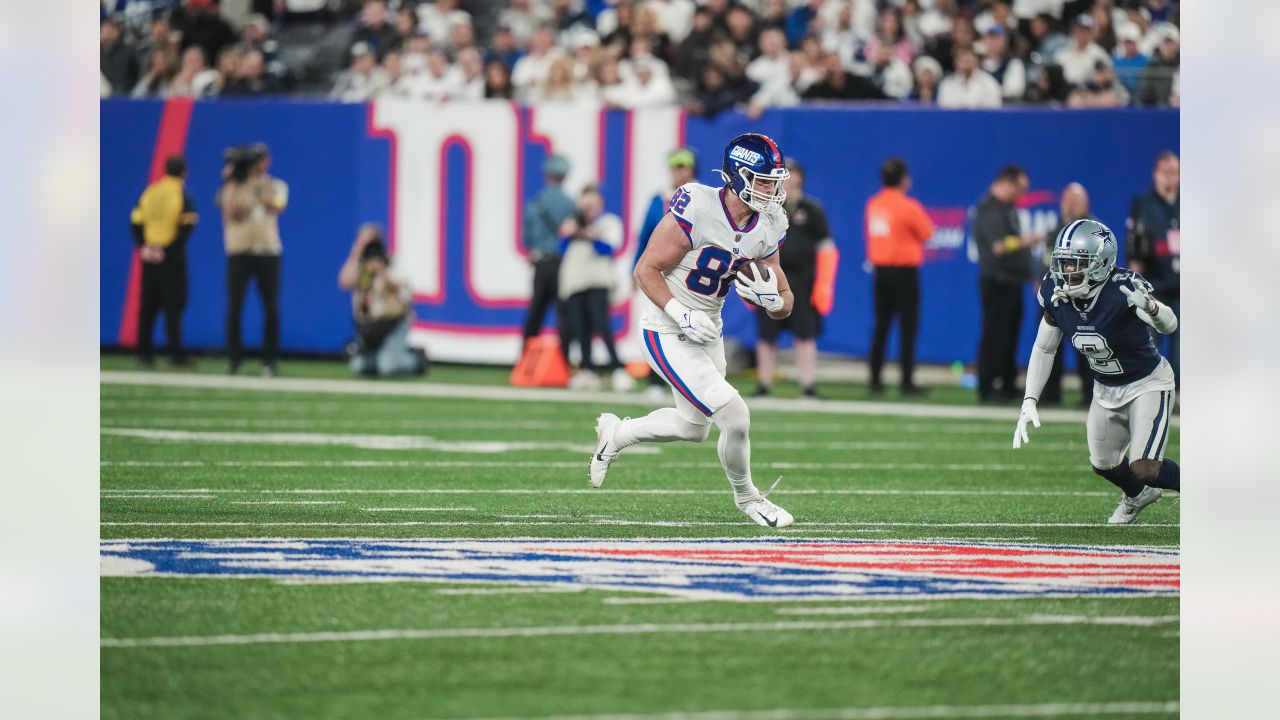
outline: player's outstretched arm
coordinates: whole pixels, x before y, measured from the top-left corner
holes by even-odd
[[[704,311],[687,307],[675,299],[666,284],[665,277],[690,250],[690,241],[674,220],[672,215],[668,213],[661,221],[650,237],[644,252],[638,260],[633,273],[635,283],[656,306],[660,308],[679,325],[683,333],[695,342],[705,344],[719,338],[719,332],[711,318]]]
[[[1178,324],[1178,318],[1170,307],[1156,300],[1145,283],[1135,283],[1133,288],[1123,285],[1119,285],[1120,292],[1126,296],[1127,303],[1134,308],[1136,314],[1141,320],[1154,328],[1162,334],[1170,334],[1177,330]]]
[[[1041,426],[1038,414],[1038,399],[1052,370],[1053,360],[1062,338],[1063,333],[1053,322],[1047,311],[1041,320],[1028,365],[1024,400],[1013,439],[1013,449],[1019,449],[1023,443],[1030,443],[1026,425],[1030,424],[1037,428]]]

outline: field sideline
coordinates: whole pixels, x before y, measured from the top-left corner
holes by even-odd
[[[757,527],[735,510],[712,443],[651,446],[623,454],[599,491],[585,482],[594,416],[603,409],[645,413],[639,396],[542,394],[460,385],[124,372],[106,369],[101,384],[102,718],[494,718],[498,717],[691,718],[1177,717],[1178,709],[1178,503],[1167,497],[1126,528],[1104,525],[1119,495],[1089,471],[1080,411],[1051,410],[1025,450],[1009,450],[1016,409],[941,404],[773,401],[753,404],[753,467],[762,488],[784,475],[773,497],[798,519],[784,532]],[[1168,454],[1180,457],[1175,422]]]

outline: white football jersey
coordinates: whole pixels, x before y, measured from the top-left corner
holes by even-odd
[[[784,213],[771,214],[757,213],[741,228],[734,224],[726,205],[725,188],[715,188],[696,183],[688,183],[676,189],[669,210],[689,241],[690,249],[665,278],[668,288],[676,299],[686,306],[707,312],[718,328],[722,327],[721,309],[740,265],[749,260],[760,260],[775,254],[785,239],[789,221]],[[666,333],[679,332],[678,325],[650,301],[640,319],[641,328]]]

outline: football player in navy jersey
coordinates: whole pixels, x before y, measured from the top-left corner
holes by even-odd
[[[1173,371],[1168,361],[1158,353],[1147,326],[1165,335],[1177,330],[1178,320],[1172,309],[1152,296],[1152,286],[1137,273],[1116,265],[1117,241],[1109,228],[1093,219],[1079,219],[1059,232],[1052,252],[1050,270],[1041,283],[1037,297],[1044,311],[1028,366],[1025,398],[1012,442],[1015,449],[1028,442],[1027,425],[1041,426],[1036,405],[1063,336],[1087,358],[1095,384],[1086,426],[1092,470],[1123,490],[1124,496],[1108,522],[1112,524],[1130,524],[1142,509],[1160,499],[1163,488],[1180,492],[1178,464],[1164,457],[1175,388]]]

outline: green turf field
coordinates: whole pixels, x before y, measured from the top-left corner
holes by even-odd
[[[837,414],[799,407],[753,411],[752,433],[755,480],[762,487],[785,475],[773,498],[796,516],[796,525],[781,532],[755,526],[735,509],[712,444],[651,446],[623,454],[601,490],[588,488],[586,466],[596,413],[642,414],[638,395],[617,404],[395,395],[395,383],[373,382],[385,395],[276,391],[288,383],[266,381],[237,389],[105,383],[101,391],[102,626],[102,718],[463,718],[686,714],[705,718],[1175,717],[1178,697],[1177,596],[932,598],[900,595],[739,601],[707,598],[679,587],[624,590],[615,583],[503,582],[477,571],[471,581],[426,582],[398,576],[403,548],[454,548],[565,547],[654,548],[661,538],[719,538],[733,548],[822,547],[871,540],[888,547],[1087,546],[1154,548],[1177,562],[1178,505],[1172,496],[1147,509],[1132,527],[1104,525],[1120,494],[1088,470],[1083,423],[1044,423],[1025,450],[1009,450],[1016,409],[1006,421]],[[276,563],[299,547],[385,545],[393,550],[365,563],[366,576],[326,575],[292,564],[289,576],[229,577],[199,563],[226,562],[223,543],[181,544],[182,577],[135,577],[104,559],[131,540],[162,539],[328,539],[323,543],[262,543],[254,562]],[[747,583],[770,582],[786,572],[767,567]],[[491,543],[435,543],[432,539],[513,539]],[[1179,458],[1177,427],[1169,438],[1169,456]],[[685,541],[680,551],[721,545]],[[409,537],[427,545],[376,542]]]

